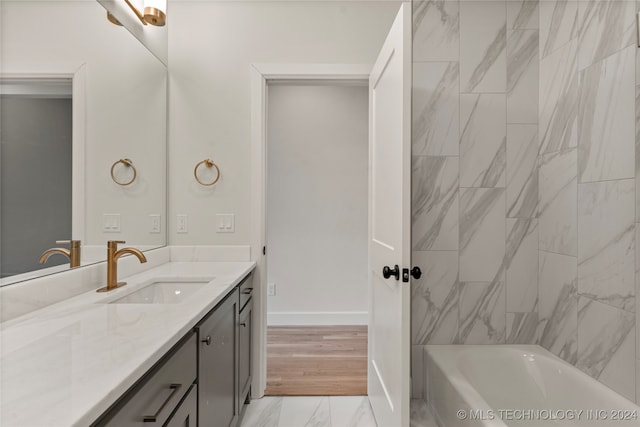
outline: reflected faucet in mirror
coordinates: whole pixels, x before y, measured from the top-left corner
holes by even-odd
[[[97,292],[108,292],[120,287],[126,285],[126,282],[117,282],[117,263],[119,258],[124,255],[129,254],[136,256],[141,263],[146,263],[147,260],[144,254],[139,250],[135,248],[129,247],[118,250],[118,244],[125,244],[125,241],[107,241],[107,285],[97,290]]]
[[[81,240],[61,240],[56,242],[56,244],[69,244],[71,249],[59,248],[53,248],[49,249],[42,254],[39,260],[40,264],[45,264],[50,256],[56,254],[60,254],[66,256],[70,261],[70,267],[73,268],[80,266],[81,258]]]

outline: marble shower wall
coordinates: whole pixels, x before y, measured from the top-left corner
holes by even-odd
[[[538,326],[538,237],[540,228],[538,216],[539,157],[538,86],[540,78],[539,57],[539,1],[499,1],[413,0],[413,196],[412,227],[413,263],[422,267],[424,274],[412,287],[413,392],[415,397],[422,396],[422,346],[426,344],[480,344],[535,343]]]
[[[635,1],[582,0],[578,1],[540,1],[540,66],[538,219],[539,223],[539,272],[538,343],[629,399],[635,402],[640,351],[636,352],[636,221],[636,112],[636,54]]]
[[[425,273],[412,287],[413,396],[422,396],[422,346],[426,344],[465,344],[538,343],[629,399],[640,401],[640,335],[640,317],[634,296],[640,287],[640,255],[635,247],[640,231],[640,123],[640,59],[635,42],[635,1],[615,0],[413,0],[413,258]]]

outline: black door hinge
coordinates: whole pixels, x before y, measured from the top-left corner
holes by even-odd
[[[263,246],[262,251],[263,255],[266,255],[266,246]]]

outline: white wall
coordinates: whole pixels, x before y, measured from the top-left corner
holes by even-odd
[[[252,63],[373,63],[399,7],[399,2],[226,2],[175,1],[171,3],[171,29],[169,34],[170,102],[169,148],[170,164],[170,192],[171,196],[169,222],[170,244],[248,244],[250,240],[250,102],[250,68]],[[213,188],[202,188],[193,179],[194,164],[210,156],[220,167],[223,176]],[[235,213],[235,234],[216,234],[215,213]],[[189,214],[189,233],[176,234],[176,214]]]
[[[166,68],[125,29],[107,22],[105,9],[95,1],[4,1],[0,2],[2,11],[0,51],[2,60],[0,72],[8,74],[73,72],[85,64],[86,71],[86,223],[83,244],[103,246],[107,239],[123,239],[134,245],[156,246],[165,244],[166,233],[150,234],[148,214],[161,214],[165,225],[166,187]],[[110,169],[113,162],[123,157],[132,159],[138,171],[138,180],[129,187],[120,187],[111,180]],[[102,233],[102,213],[121,213],[121,232],[110,234]]]
[[[321,84],[301,85],[292,83],[268,85],[267,159],[267,267],[268,281],[276,284],[276,295],[268,297],[268,324],[367,324],[367,230],[368,170],[368,85],[334,85]]]

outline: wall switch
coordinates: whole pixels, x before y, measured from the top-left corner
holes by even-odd
[[[108,233],[117,233],[121,231],[120,226],[120,214],[103,214],[103,232]]]
[[[268,283],[268,296],[275,296],[276,294],[276,284],[274,283]]]
[[[216,227],[217,233],[235,233],[235,214],[216,214]]]
[[[177,233],[188,233],[188,215],[184,214],[178,214],[177,217]]]
[[[160,233],[161,231],[161,216],[158,214],[151,214],[149,215],[150,223],[150,233]]]

